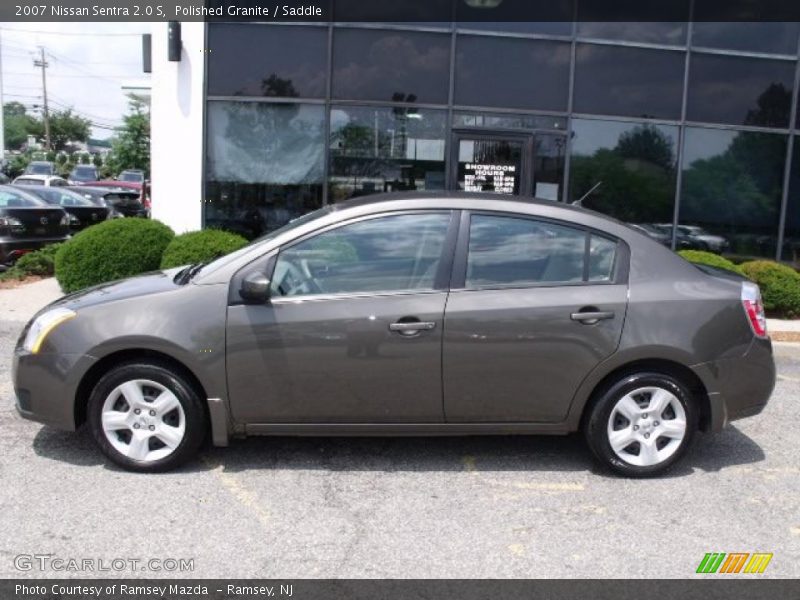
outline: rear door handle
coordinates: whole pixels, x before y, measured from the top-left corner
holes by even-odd
[[[588,312],[577,312],[571,313],[571,318],[573,321],[577,321],[583,324],[594,324],[602,320],[611,319],[615,317],[615,313],[612,311],[594,311]]]
[[[389,330],[391,331],[398,332],[405,335],[412,335],[424,330],[431,330],[435,328],[436,324],[435,322],[430,322],[415,321],[411,322],[397,322],[389,324]]]

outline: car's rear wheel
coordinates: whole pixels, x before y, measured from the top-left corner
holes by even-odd
[[[129,470],[144,472],[156,472],[170,470],[184,463],[195,455],[205,437],[206,425],[205,416],[200,396],[186,378],[166,364],[145,362],[129,362],[113,367],[95,386],[88,403],[88,420],[94,438],[103,453],[115,463]]]
[[[616,473],[630,477],[646,477],[660,475],[672,467],[681,457],[690,445],[697,427],[698,412],[688,387],[676,377],[660,373],[644,372],[624,376],[601,392],[592,406],[585,427],[585,435],[592,452],[601,463]]]

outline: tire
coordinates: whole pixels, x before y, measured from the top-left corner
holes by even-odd
[[[167,363],[152,361],[134,361],[116,365],[98,381],[88,400],[87,417],[92,434],[101,451],[113,462],[127,470],[139,472],[163,472],[176,468],[195,456],[206,436],[207,423],[205,411],[201,396],[187,379]]]
[[[626,375],[602,390],[591,407],[584,429],[586,440],[594,456],[603,466],[619,475],[635,478],[652,477],[665,473],[679,461],[691,444],[698,422],[698,410],[686,385],[674,376],[655,372],[642,372]]]

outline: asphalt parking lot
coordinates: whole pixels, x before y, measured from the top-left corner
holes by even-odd
[[[738,422],[720,434],[700,436],[686,461],[667,478],[642,481],[622,480],[597,472],[580,437],[537,437],[370,439],[259,438],[236,442],[228,449],[207,448],[198,462],[178,472],[154,476],[130,474],[106,464],[85,431],[77,435],[55,431],[20,419],[14,410],[9,369],[13,345],[23,325],[21,316],[1,311],[0,328],[0,577],[63,575],[53,570],[19,572],[14,557],[32,554],[110,562],[116,559],[194,559],[194,572],[167,574],[191,577],[401,577],[405,578],[690,577],[706,552],[771,552],[775,555],[763,576],[800,577],[800,471],[797,405],[800,394],[800,345],[777,346],[780,379],[771,403],[760,417]],[[125,568],[117,575],[154,577],[166,574]]]

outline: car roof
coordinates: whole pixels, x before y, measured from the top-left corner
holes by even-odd
[[[63,179],[62,177],[55,175],[33,174],[23,174],[16,178],[15,177],[15,181],[18,179],[32,179],[46,181],[53,179]]]
[[[589,215],[609,221],[627,225],[607,215],[577,205],[533,197],[504,195],[486,192],[470,192],[448,191],[443,190],[424,192],[396,192],[364,196],[336,203],[328,206],[334,211],[394,201],[407,201],[412,204],[426,204],[429,208],[434,206],[437,200],[450,201],[463,201],[463,209],[491,210],[493,204],[506,203],[517,203],[521,209],[530,205],[572,212],[576,214]]]

